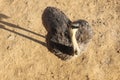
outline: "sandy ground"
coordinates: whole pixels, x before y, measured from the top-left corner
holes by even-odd
[[[118,0],[63,0],[0,0],[0,80],[120,80],[120,1]],[[72,59],[68,61],[63,61],[58,58],[53,54],[47,50],[46,45],[45,39],[46,31],[42,23],[41,16],[44,10],[47,6],[52,6],[56,7],[60,9],[72,20],[84,19],[88,21],[93,29],[95,34],[93,38],[85,52],[80,56],[74,59]]]

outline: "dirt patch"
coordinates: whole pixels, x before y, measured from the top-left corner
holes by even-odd
[[[85,0],[87,1],[81,0],[36,0],[0,0],[0,79],[3,80],[119,80],[120,78],[120,7],[119,9],[120,1],[118,0],[106,0],[102,1],[94,0]],[[46,31],[43,26],[41,17],[44,10],[47,6],[51,6],[56,7],[60,9],[72,20],[84,19],[88,21],[91,25],[94,31],[94,36],[86,50],[82,55],[74,59],[72,59],[68,61],[63,61],[61,60],[49,51],[47,50],[46,45],[45,39]]]

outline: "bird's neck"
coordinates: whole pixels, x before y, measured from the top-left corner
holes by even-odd
[[[76,39],[76,33],[78,29],[71,29],[70,31],[71,35],[71,39],[74,51],[75,54],[78,54],[80,50],[79,51],[79,46]]]

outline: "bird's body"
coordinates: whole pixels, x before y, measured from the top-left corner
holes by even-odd
[[[51,34],[51,39],[54,43],[55,42],[66,45],[67,46],[69,46],[70,42],[69,39],[70,41],[69,37],[68,32],[69,34],[68,27],[67,23],[70,23],[70,20],[66,17],[64,13],[63,13],[59,10],[55,8],[51,7],[47,7],[49,8],[46,8],[43,14],[43,24],[44,24],[46,29],[49,34],[50,36]],[[63,41],[64,40],[66,41]]]
[[[70,58],[76,54],[76,55],[80,54],[82,50],[83,50],[85,46],[91,38],[92,36],[92,31],[90,26],[89,28],[88,22],[83,20],[79,20],[74,22],[70,21],[70,20],[63,12],[56,8],[52,7],[47,7],[44,12],[42,16],[43,23],[47,32],[46,40],[47,44],[49,50],[62,59],[65,60]],[[72,23],[73,24],[74,24],[73,26],[76,27],[77,25],[77,28],[72,28]],[[79,25],[79,29],[78,27]],[[77,24],[78,23],[80,24]]]

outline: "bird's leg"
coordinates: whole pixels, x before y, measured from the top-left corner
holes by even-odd
[[[75,36],[78,29],[72,29],[70,30],[71,34],[71,38],[73,47],[74,53],[74,54],[78,55],[80,52],[79,46],[76,39],[76,36]]]

